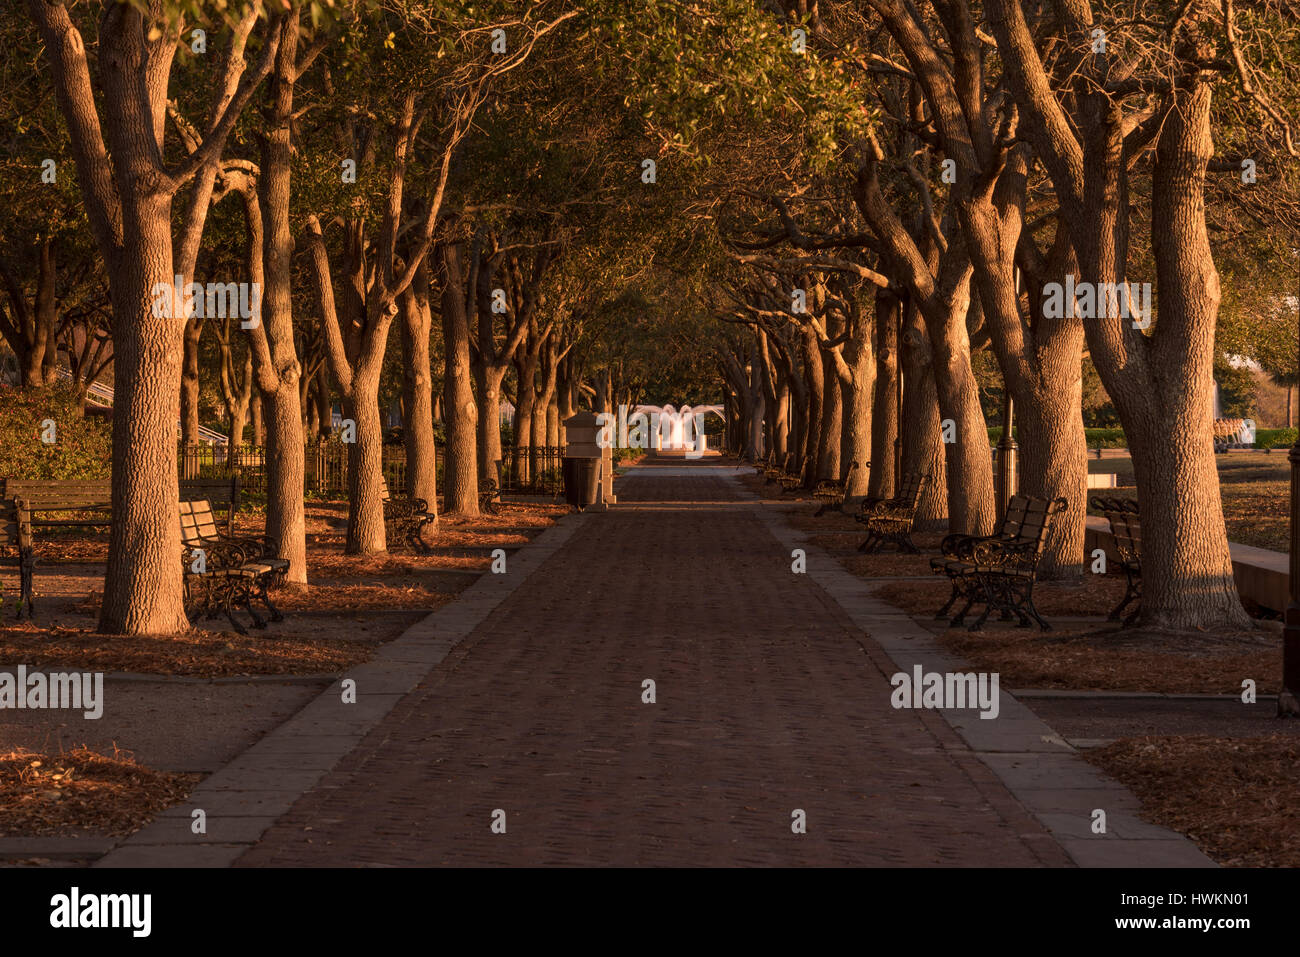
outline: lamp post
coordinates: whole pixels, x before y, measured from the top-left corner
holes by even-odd
[[[1283,636],[1283,661],[1282,690],[1278,699],[1278,715],[1285,717],[1300,717],[1300,436],[1289,452],[1290,476],[1289,601],[1286,609]],[[1300,288],[1297,292],[1297,332],[1300,337]]]

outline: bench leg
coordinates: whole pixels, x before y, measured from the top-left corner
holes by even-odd
[[[1023,607],[1034,620],[1039,624],[1040,630],[1045,631],[1051,631],[1052,627],[1041,615],[1038,611],[1032,599],[1032,583],[1031,583],[1024,599]],[[1024,625],[1028,627],[1028,621]]]
[[[239,634],[244,637],[248,634],[247,629],[235,618],[233,607],[236,597],[236,582],[227,578],[225,586],[221,590],[218,610],[224,613],[232,627]]]
[[[284,620],[284,616],[280,611],[273,603],[268,592],[267,576],[262,576],[257,579],[257,584],[256,597],[264,604],[271,614],[271,622],[279,622]]]
[[[967,628],[971,632],[981,631],[986,622],[992,609],[997,603],[992,589],[989,582],[981,575],[979,581],[984,594],[983,603],[984,607],[978,619]]]
[[[956,580],[951,579],[952,591],[948,600],[936,613],[934,617],[937,621],[947,617],[947,616],[952,607],[961,596]]]
[[[978,599],[975,595],[965,595],[967,599],[964,605],[961,609],[950,621],[949,625],[954,628],[959,627],[964,623],[965,616],[971,609]]]
[[[243,586],[239,591],[239,602],[252,619],[254,628],[265,629],[268,623],[257,613],[252,604],[253,592],[253,587],[251,582],[245,582]]]
[[[1111,612],[1107,620],[1120,620],[1124,610],[1129,604],[1140,597],[1140,590],[1138,586],[1139,579],[1135,581],[1135,575],[1126,567],[1126,592],[1123,598]],[[1129,626],[1136,616],[1139,609],[1135,609],[1123,622],[1124,627]]]
[[[413,528],[409,540],[414,551],[423,554],[427,554],[432,551],[431,547],[424,541],[423,534],[424,529],[429,525],[434,524],[434,520],[426,517],[418,522]]]
[[[20,621],[22,617],[24,599],[27,606],[27,617],[30,622],[34,617],[33,592],[33,575],[35,563],[34,558],[29,554],[20,558],[20,592],[17,613]]]

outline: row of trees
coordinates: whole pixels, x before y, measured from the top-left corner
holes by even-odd
[[[792,456],[806,483],[847,476],[851,462],[872,464],[849,475],[849,495],[888,496],[898,479],[892,450],[902,401],[902,470],[929,473],[933,480],[921,514],[958,532],[988,534],[996,523],[994,477],[977,370],[986,349],[1014,406],[1022,492],[1070,501],[1045,556],[1050,574],[1081,573],[1087,472],[1082,410],[1082,364],[1089,359],[1124,425],[1144,516],[1144,620],[1180,628],[1242,625],[1247,619],[1235,592],[1212,446],[1213,369],[1227,355],[1257,356],[1275,369],[1295,362],[1294,290],[1300,232],[1296,85],[1300,24],[1292,3],[1219,0],[1159,3],[1008,0],[864,0],[858,3],[786,3],[783,11],[796,42],[790,53],[844,66],[872,119],[863,131],[858,114],[813,116],[847,144],[829,164],[802,167],[780,185],[738,190],[718,230],[736,267],[721,285],[722,319],[738,328],[717,352],[746,455]],[[1215,341],[1225,281],[1232,310]]]
[[[710,402],[723,384],[749,454],[791,455],[807,482],[851,474],[850,494],[889,495],[900,467],[934,476],[924,513],[961,531],[989,531],[996,515],[981,382],[997,381],[1016,401],[1022,491],[1071,500],[1048,559],[1057,574],[1077,571],[1083,548],[1082,368],[1094,367],[1127,432],[1150,530],[1146,616],[1177,626],[1239,622],[1209,440],[1210,370],[1222,354],[1285,356],[1275,282],[1295,260],[1295,0],[1091,3],[1087,0],[786,0],[554,0],[466,5],[449,0],[93,0],[25,0],[28,19],[0,25],[5,114],[18,118],[5,156],[2,332],[32,387],[48,382],[61,344],[76,388],[112,366],[115,516],[101,629],[164,633],[184,628],[177,563],[175,444],[197,432],[204,383],[214,383],[233,433],[260,408],[269,471],[268,534],[280,541],[294,582],[307,581],[302,479],[305,434],[326,429],[332,400],[356,426],[350,457],[349,550],[382,551],[380,395],[401,390],[411,492],[461,514],[475,511],[478,482],[499,460],[498,405],[512,398],[518,450],[559,442],[559,420],[584,403],[601,410],[638,400]],[[155,314],[157,285],[244,281],[260,289],[260,322]],[[1055,307],[1054,287],[1128,289],[1155,290],[1142,324]],[[446,423],[445,476],[435,490],[433,405]],[[892,455],[901,410],[902,464]]]
[[[525,471],[536,447],[561,443],[560,422],[584,403],[605,409],[641,398],[657,364],[643,342],[650,327],[672,329],[673,315],[647,302],[636,283],[680,281],[655,263],[656,244],[674,233],[650,199],[655,176],[643,174],[644,135],[621,93],[617,56],[593,57],[609,19],[622,5],[488,2],[471,7],[449,0],[289,0],[272,4],[137,0],[84,3],[29,0],[27,23],[6,23],[5,74],[17,80],[5,107],[21,120],[6,157],[13,242],[4,252],[8,293],[3,331],[30,389],[50,384],[60,341],[79,391],[110,366],[113,380],[113,524],[101,631],[164,634],[183,629],[177,519],[177,443],[197,437],[202,383],[214,383],[234,442],[259,408],[268,476],[267,530],[290,562],[289,581],[307,582],[303,493],[304,445],[310,430],[325,432],[335,398],[350,426],[348,552],[383,552],[380,394],[386,380],[401,383],[409,492],[462,516],[476,513],[480,477],[494,475],[500,459],[499,404],[508,393],[516,409],[511,441]],[[259,292],[256,321],[191,312],[186,286],[244,282]],[[434,448],[435,388],[447,434],[439,489]],[[34,282],[20,274],[29,246],[41,264]],[[628,336],[621,324],[635,312],[641,335]],[[388,345],[396,325],[401,353]],[[610,163],[612,148],[632,151]]]

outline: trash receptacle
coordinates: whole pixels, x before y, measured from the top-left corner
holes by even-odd
[[[602,462],[609,462],[610,450],[601,443],[598,417],[590,412],[580,412],[564,421],[567,440],[566,453],[562,463],[566,500],[571,505],[580,508],[609,502],[611,498],[609,486],[601,493],[602,478],[608,483],[609,477],[602,472]]]
[[[566,502],[571,505],[581,508],[595,503],[597,499],[600,475],[600,459],[572,457],[565,457],[562,461],[562,470]]]

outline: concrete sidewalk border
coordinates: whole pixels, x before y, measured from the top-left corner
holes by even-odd
[[[1108,778],[1077,755],[1077,751],[1006,689],[1000,689],[1000,711],[997,720],[982,720],[970,711],[938,711],[981,762],[988,766],[1013,796],[1036,818],[1079,867],[1214,867],[1218,866],[1182,834],[1138,819],[1139,801],[1127,788]],[[835,558],[811,543],[812,534],[794,529],[781,514],[768,507],[734,476],[737,492],[747,498],[756,515],[783,548],[804,548],[807,558],[807,573],[864,633],[862,640],[877,645],[900,671],[909,672],[919,663],[928,671],[969,670],[969,666],[942,647],[934,635],[903,612],[873,596],[868,582],[847,571]],[[1107,834],[1094,836],[1089,829],[1092,810],[1098,808],[1107,812]]]
[[[164,811],[153,822],[122,841],[94,863],[93,867],[227,867],[253,845],[290,807],[364,740],[365,736],[467,636],[577,532],[588,517],[587,513],[563,515],[557,523],[511,553],[505,576],[486,571],[451,602],[411,626],[399,638],[379,647],[370,661],[330,677],[330,686],[286,721],[199,784],[184,803]],[[357,704],[340,704],[340,681],[347,678],[357,681]],[[193,809],[202,809],[206,816],[206,834],[191,833]]]

